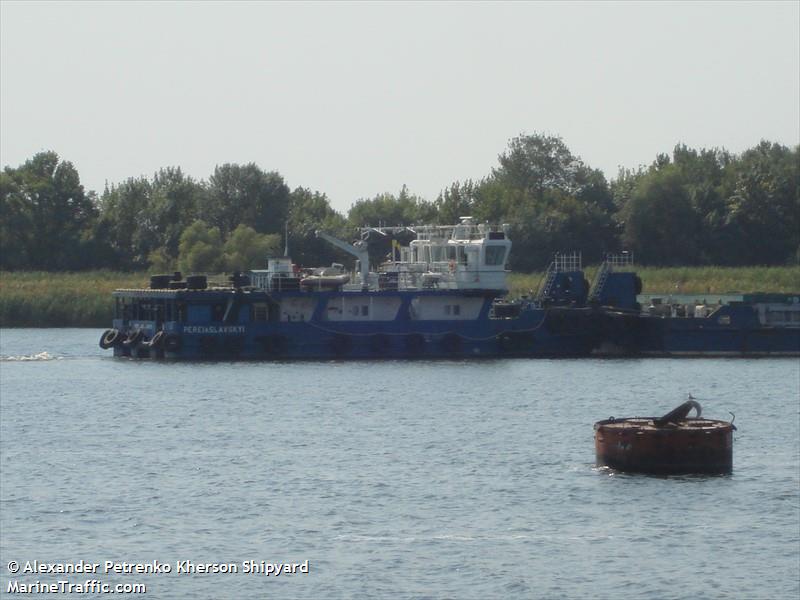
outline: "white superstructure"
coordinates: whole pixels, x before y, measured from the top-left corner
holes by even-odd
[[[506,264],[512,244],[508,237],[508,225],[498,227],[475,223],[471,217],[463,217],[458,225],[442,226],[392,227],[362,228],[362,240],[374,233],[394,238],[409,232],[416,237],[407,247],[393,242],[389,259],[379,265],[377,274],[371,273],[370,278],[396,279],[398,289],[443,289],[474,290],[483,289],[507,291],[506,274]],[[370,287],[375,287],[370,280]]]

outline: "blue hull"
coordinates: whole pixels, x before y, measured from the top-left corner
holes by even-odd
[[[253,320],[253,305],[266,299],[256,294],[241,302],[234,314],[226,310],[227,318],[213,319],[192,318],[204,308],[230,298],[231,294],[204,292],[183,296],[195,303],[181,320],[114,319],[113,327],[120,332],[141,331],[140,339],[132,344],[128,342],[113,344],[114,355],[127,357],[202,360],[381,359],[529,357],[570,357],[591,355],[600,342],[599,332],[593,325],[592,309],[557,308],[545,309],[527,306],[512,317],[494,318],[490,316],[492,297],[471,297],[481,307],[475,319],[431,320],[414,320],[407,309],[412,299],[420,297],[420,293],[406,294],[399,292],[389,295],[402,306],[394,320],[331,321],[319,317],[342,297],[335,293],[314,295],[315,306],[309,320]],[[150,301],[154,296],[144,291],[136,297]],[[364,302],[382,295],[364,292]],[[156,346],[151,343],[159,331],[163,331]],[[296,299],[310,298],[304,294],[296,294]],[[463,296],[452,294],[453,302]]]
[[[787,328],[735,326],[725,327],[703,322],[706,319],[664,319],[660,322],[646,323],[646,334],[640,348],[642,354],[683,355],[708,355],[763,356],[800,355],[800,328]]]
[[[604,342],[598,354],[668,356],[800,356],[800,326],[777,327],[761,324],[753,307],[746,305],[727,305],[708,317],[701,318],[683,317],[664,317],[626,313],[607,313],[603,332]]]
[[[112,330],[103,335],[100,346],[114,349],[114,356],[197,360],[404,359],[525,357],[577,357],[594,355],[653,356],[800,356],[800,301],[783,302],[780,298],[757,298],[763,302],[737,302],[709,307],[697,305],[691,314],[684,308],[682,317],[675,305],[663,307],[659,312],[641,312],[635,300],[636,280],[632,273],[609,273],[605,283],[606,296],[600,295],[588,306],[571,297],[551,298],[545,307],[533,302],[504,303],[495,301],[498,290],[437,289],[321,291],[295,290],[277,291],[260,288],[214,288],[206,290],[118,290],[115,294],[117,311]]]

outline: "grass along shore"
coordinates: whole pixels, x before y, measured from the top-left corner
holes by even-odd
[[[762,267],[665,267],[661,268],[634,266],[636,272],[643,282],[642,294],[704,294],[708,295],[740,294],[758,292],[787,293],[800,293],[800,266]],[[510,274],[509,279],[510,297],[519,297],[537,289],[543,276],[542,272],[529,274]],[[598,266],[585,267],[586,278],[592,283]]]
[[[113,311],[111,292],[115,289],[145,287],[150,279],[146,272],[127,273],[106,271],[92,271],[76,273],[25,272],[0,272],[0,327],[110,327]],[[643,279],[643,294],[730,294],[760,292],[800,293],[800,266],[785,267],[711,267],[637,268],[637,273]],[[516,298],[536,290],[544,274],[540,272],[529,274],[511,274],[509,278],[510,296]],[[591,282],[597,267],[586,267],[586,276]]]
[[[111,323],[114,305],[111,293],[114,289],[144,287],[149,283],[149,277],[145,272],[127,273],[107,271],[95,271],[72,273],[37,272],[0,272],[0,327],[108,327]]]

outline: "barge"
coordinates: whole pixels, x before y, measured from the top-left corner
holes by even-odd
[[[647,306],[632,303],[624,290],[622,296],[606,293],[603,309],[606,319],[603,336],[604,341],[595,353],[602,355],[626,355],[672,357],[763,357],[800,356],[800,293],[743,294],[740,299],[727,302],[708,303],[704,300],[691,303],[673,301],[669,298],[651,298]],[[602,265],[598,275],[599,280],[614,280],[633,268],[630,263],[608,260]]]

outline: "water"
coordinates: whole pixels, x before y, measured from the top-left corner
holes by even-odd
[[[152,598],[349,598],[353,597],[562,598],[798,598],[800,586],[800,364],[794,359],[730,360],[512,360],[473,362],[247,363],[163,364],[112,359],[97,347],[100,330],[2,330],[0,337],[0,585],[5,595],[9,582],[102,581],[109,584],[144,583]],[[691,391],[710,418],[737,418],[732,477],[655,477],[614,474],[594,468],[593,422],[607,417],[660,414],[676,406]],[[100,562],[98,575],[9,575],[6,564],[35,559],[45,562]],[[241,573],[241,562],[309,562],[309,572],[268,576]],[[105,560],[171,564],[171,574],[102,574]],[[237,574],[177,574],[175,562],[237,563]]]

